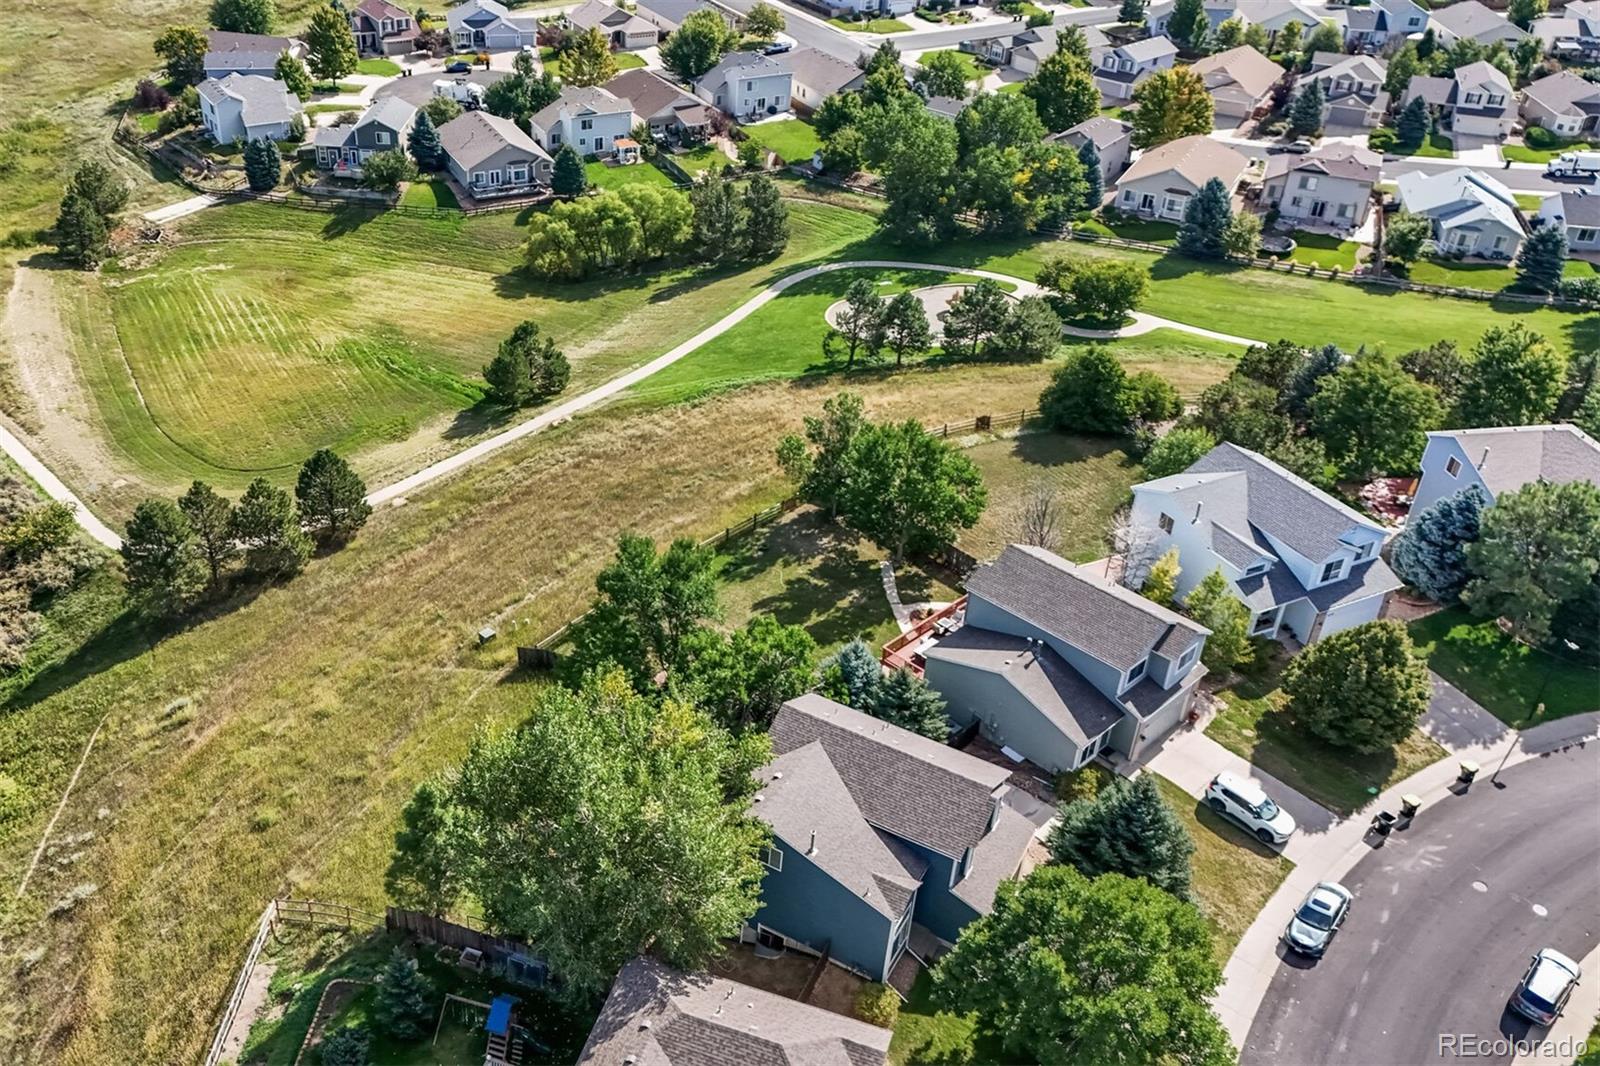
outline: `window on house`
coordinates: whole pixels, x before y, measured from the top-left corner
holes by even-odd
[[[746,92],[753,91],[753,82],[747,80],[744,87]]]
[[[1496,251],[1502,251],[1507,243],[1507,239],[1504,235],[1494,237],[1493,248]]]
[[[1487,98],[1487,102],[1489,106],[1502,106],[1505,102],[1505,98],[1503,94],[1490,94]]]
[[[485,172],[481,171],[474,171],[471,176],[473,185],[481,185],[485,184],[486,176]]]
[[[1146,667],[1146,662],[1142,660],[1129,669],[1127,677],[1130,686],[1144,675]]]
[[[582,119],[580,122],[580,129],[581,129],[586,131],[592,129],[592,119]]]
[[[1158,524],[1160,529],[1164,532],[1169,534],[1173,532],[1174,526],[1174,519],[1169,515],[1163,512],[1159,515]]]
[[[1330,582],[1336,580],[1342,576],[1344,567],[1344,559],[1337,559],[1326,564],[1322,571],[1320,581],[1324,583]]]
[[[1353,212],[1353,206],[1347,203],[1337,204],[1337,217],[1343,218],[1347,218],[1351,216]]]
[[[782,871],[783,852],[779,849],[768,846],[764,846],[758,856],[761,864],[775,871]]]
[[[1457,457],[1452,456],[1447,459],[1445,466],[1446,473],[1453,478],[1458,476],[1462,465]]]
[[[1482,100],[1482,94],[1478,93],[1470,92],[1463,95],[1463,103],[1469,106],[1479,104]]]
[[[1592,228],[1579,228],[1576,232],[1574,240],[1583,243],[1588,243],[1593,242],[1596,238],[1596,229]]]
[[[391,140],[389,132],[384,131],[376,131],[376,143],[380,145],[389,145]]]
[[[1277,623],[1277,614],[1275,610],[1264,614],[1257,619],[1252,628],[1252,633],[1257,635],[1269,632],[1275,628]]]
[[[1194,660],[1198,645],[1195,645],[1184,652],[1180,657],[1177,664],[1177,669],[1180,674],[1191,665]]]
[[[1291,206],[1296,207],[1301,207],[1303,204],[1303,197],[1295,196],[1291,198]]]
[[[1116,70],[1118,63],[1117,58],[1113,55],[1106,55],[1103,60],[1103,67],[1108,70]]]

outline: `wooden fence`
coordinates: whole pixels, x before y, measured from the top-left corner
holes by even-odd
[[[271,908],[275,916],[275,924],[296,925],[317,928],[332,929],[374,928],[385,923],[384,916],[345,905],[304,899],[281,898],[273,901]]]
[[[236,1019],[247,989],[251,975],[268,938],[274,932],[276,899],[267,905],[258,921],[256,933],[248,949],[245,961],[239,973],[231,993],[225,1005],[212,1042],[204,1061],[204,1066],[216,1066],[222,1055],[227,1037]]]

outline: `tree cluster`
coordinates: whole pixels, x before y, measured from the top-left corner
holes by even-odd
[[[898,561],[909,552],[941,549],[953,541],[959,530],[973,527],[988,501],[979,469],[959,450],[913,421],[876,424],[865,417],[861,400],[854,394],[842,393],[825,403],[822,417],[807,417],[804,435],[789,435],[778,444],[778,462],[796,485],[800,495],[866,536]]]
[[[1066,432],[1116,435],[1130,432],[1140,424],[1157,423],[1176,417],[1182,407],[1175,387],[1150,370],[1129,375],[1109,349],[1093,344],[1072,352],[1052,374],[1051,381],[1039,397],[1040,413],[1052,427]]]
[[[491,114],[511,120],[526,130],[531,116],[555,101],[560,94],[560,87],[548,71],[537,69],[532,53],[519,52],[514,59],[511,74],[490,84],[484,92],[483,108]],[[572,81],[575,69],[582,77],[583,65],[580,59],[575,65],[570,55],[562,60],[563,78],[570,84],[597,84]],[[609,50],[602,39],[601,46],[606,58],[610,60]],[[599,80],[608,80],[613,73]]]
[[[309,457],[298,472],[294,496],[258,476],[235,504],[199,480],[175,501],[151,497],[137,505],[125,529],[121,550],[129,593],[142,610],[157,616],[179,614],[201,599],[221,596],[236,571],[257,579],[280,580],[300,571],[311,556],[314,542],[333,547],[349,541],[371,515],[364,484],[343,459],[325,448]]]
[[[20,480],[0,472],[0,676],[24,663],[43,622],[36,610],[51,597],[69,590],[96,565],[93,553],[79,541],[72,507],[58,502],[40,503],[30,488]]]
[[[822,693],[832,699],[904,729],[943,743],[949,739],[951,727],[945,708],[945,700],[921,677],[903,667],[891,673],[885,673],[877,656],[863,639],[857,638],[820,665]]]
[[[1063,319],[1119,328],[1128,314],[1136,309],[1148,293],[1150,277],[1149,267],[1136,261],[1063,255],[1047,259],[1040,267],[1036,279],[1039,285],[1055,293],[1054,304]]]
[[[127,203],[128,189],[109,167],[91,159],[79,165],[67,184],[54,228],[55,241],[58,253],[64,260],[83,269],[94,269],[108,254],[110,233],[118,216]]]
[[[748,259],[767,260],[781,254],[787,246],[790,233],[787,206],[776,183],[765,175],[754,175],[741,182],[732,181],[721,170],[713,169],[701,174],[688,194],[693,216],[691,242],[694,255],[701,261],[715,264]]]
[[[529,270],[537,276],[562,280],[580,280],[602,272],[632,269],[644,263],[672,256],[685,249],[691,233],[693,214],[688,197],[676,190],[644,185],[627,185],[615,190],[603,190],[593,195],[552,205],[548,211],[532,215],[524,255]]]
[[[536,404],[560,393],[566,386],[570,377],[570,366],[563,352],[556,347],[553,338],[541,332],[537,323],[526,319],[499,345],[497,353],[483,371],[491,400],[503,406],[515,408]]]
[[[683,81],[691,81],[703,75],[717,65],[727,53],[738,45],[740,36],[727,25],[720,13],[713,9],[703,9],[690,12],[661,48],[661,58],[664,66]],[[758,17],[764,27],[771,28],[771,18],[764,13]],[[783,17],[779,15],[778,24],[780,29]]]

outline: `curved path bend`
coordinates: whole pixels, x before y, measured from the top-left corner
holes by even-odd
[[[612,397],[681,360],[741,322],[793,286],[826,273],[852,269],[898,269],[982,277],[1013,285],[1018,295],[1042,295],[1044,290],[1032,281],[996,272],[944,264],[890,260],[849,260],[806,268],[781,278],[729,314],[662,355],[595,388],[369,494],[368,502],[376,506],[394,501],[441,478],[472,465],[493,452],[565,420]],[[1064,327],[1064,333],[1079,337],[1108,339],[1138,335],[1165,328],[1248,347],[1265,342],[1225,334],[1136,311],[1133,324],[1109,332]]]

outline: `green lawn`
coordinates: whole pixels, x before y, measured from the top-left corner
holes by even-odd
[[[601,160],[585,164],[585,174],[591,186],[606,189],[639,184],[673,187],[676,183],[664,171],[647,161],[631,165],[611,166]]]
[[[622,51],[611,53],[617,72],[641,68],[646,65],[644,60],[634,53]],[[561,59],[552,48],[545,47],[540,49],[542,65],[553,77],[559,79],[561,75]]]
[[[973,54],[955,49],[944,49],[923,54],[920,61],[924,61],[932,55],[941,54],[955,56],[965,69],[967,81],[976,81],[982,78],[987,71],[980,66],[976,58]]]
[[[1386,150],[1388,154],[1404,157],[1435,158],[1454,158],[1453,142],[1449,136],[1442,133],[1434,132],[1421,144],[1412,151],[1397,142]]]
[[[788,162],[808,162],[814,153],[821,148],[821,141],[810,122],[800,119],[790,119],[782,121],[771,121],[743,127],[744,132],[752,139]]]
[[[1587,142],[1573,142],[1550,149],[1536,149],[1521,145],[1506,144],[1501,146],[1502,158],[1515,162],[1534,163],[1547,163],[1564,152],[1575,151],[1594,151],[1594,146]]]
[[[1456,260],[1441,258],[1425,258],[1411,265],[1408,271],[1409,279],[1418,283],[1480,289],[1490,291],[1498,291],[1515,282],[1515,270],[1508,263],[1471,260]]]
[[[1000,93],[1014,93],[1021,92],[1027,83],[1026,81],[1003,82],[996,91]]]
[[[1143,220],[1127,216],[1114,222],[1098,217],[1074,224],[1075,228],[1107,236],[1112,236],[1170,247],[1176,244],[1178,228],[1175,224],[1156,220]]]
[[[1446,751],[1418,730],[1390,751],[1364,755],[1333,747],[1309,734],[1295,722],[1276,680],[1288,655],[1275,643],[1260,642],[1271,658],[1256,667],[1252,675],[1219,692],[1222,708],[1206,729],[1206,735],[1316,801],[1343,815],[1353,813],[1370,801],[1373,789],[1380,791],[1445,756]]]
[[[401,75],[403,67],[389,59],[373,57],[359,60],[356,69],[357,73],[365,75],[392,77]]]
[[[946,1061],[942,1056],[977,1035],[973,1042],[978,1063],[1006,1063],[1012,1066],[1023,1066],[1014,1055],[1007,1054],[995,1036],[978,1032],[971,1018],[938,1011],[931,1002],[932,980],[926,970],[917,975],[908,1000],[901,1007],[888,1054],[889,1066],[905,1066],[913,1061],[922,1062]]]
[[[356,112],[364,109],[359,105],[351,104],[311,104],[304,107],[304,113],[308,115],[314,115],[327,113]]]
[[[146,134],[155,133],[158,129],[162,114],[160,111],[143,111],[134,113],[134,121],[140,130]]]
[[[1334,235],[1296,230],[1291,235],[1297,246],[1289,258],[1297,262],[1313,265],[1323,269],[1337,268],[1346,272],[1355,268],[1358,250],[1360,246],[1354,242],[1341,239]]]
[[[726,625],[739,626],[758,614],[771,614],[781,623],[801,626],[828,652],[860,635],[876,648],[900,633],[883,589],[880,565],[886,553],[850,530],[828,522],[821,512],[808,507],[721,550],[718,559],[719,576],[724,583],[718,592]],[[903,603],[955,600],[960,592],[909,562],[896,568],[896,585]]]
[[[1237,943],[1270,898],[1293,869],[1295,864],[1226,818],[1222,817],[1172,782],[1158,775],[1157,782],[1163,797],[1180,817],[1196,847],[1191,859],[1193,896],[1212,930],[1214,955],[1219,965],[1225,966]]]
[[[459,203],[448,182],[440,177],[420,179],[409,183],[399,202],[406,206],[424,208],[457,208]]]
[[[732,164],[732,160],[717,145],[707,144],[682,152],[670,153],[671,160],[693,177],[712,167],[725,167]]]
[[[312,88],[314,94],[359,94],[364,87],[357,83],[347,82],[324,81],[314,83]]]
[[[882,18],[859,21],[852,21],[839,18],[831,18],[826,21],[831,25],[849,32],[880,34],[890,34],[910,31],[911,27],[905,23],[893,18]]]
[[[1541,195],[1528,193],[1513,193],[1518,208],[1522,211],[1532,214],[1539,212],[1545,198]]]
[[[1495,621],[1476,618],[1463,608],[1451,608],[1410,623],[1410,633],[1432,669],[1513,728],[1523,728],[1570,715],[1600,709],[1600,689],[1595,668],[1554,656],[1519,642],[1503,633]]]

